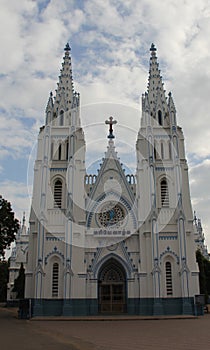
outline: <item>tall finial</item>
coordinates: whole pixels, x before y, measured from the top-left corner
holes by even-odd
[[[105,122],[105,124],[108,124],[109,126],[109,136],[108,134],[107,138],[112,139],[116,137],[113,135],[113,124],[117,124],[117,121],[112,119],[114,119],[111,115],[108,121],[107,119]]]
[[[156,52],[157,50],[153,42],[151,45],[150,52],[151,50],[151,55],[154,56],[156,56]]]
[[[71,51],[71,49],[68,42],[67,41],[66,47],[65,45],[64,51]]]
[[[25,210],[23,213],[22,226],[25,226],[25,220],[26,222],[25,215]]]

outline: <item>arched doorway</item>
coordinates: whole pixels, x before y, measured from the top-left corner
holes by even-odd
[[[99,272],[98,284],[99,302],[99,313],[122,313],[126,312],[126,275],[124,269],[119,262],[112,258],[106,262],[102,267]]]

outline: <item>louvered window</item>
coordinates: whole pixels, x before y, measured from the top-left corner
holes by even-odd
[[[161,203],[162,207],[169,207],[169,194],[167,181],[165,179],[161,181]]]
[[[61,143],[58,147],[58,160],[61,160],[62,154],[62,147]]]
[[[164,145],[161,141],[161,159],[164,159]]]
[[[69,148],[69,142],[66,142],[66,160],[68,160]]]
[[[173,295],[172,280],[172,271],[171,264],[170,262],[166,262],[165,266],[166,272],[166,292],[167,296],[171,296]]]
[[[58,208],[61,208],[62,206],[62,184],[61,180],[57,180],[55,183],[54,188],[54,206]]]
[[[169,150],[169,159],[172,159],[172,152],[171,148],[171,144],[170,140],[168,144]]]
[[[58,297],[59,280],[59,265],[58,263],[54,263],[53,265],[52,276],[52,297]]]
[[[161,126],[162,124],[162,113],[159,109],[158,114],[158,122]]]
[[[63,126],[64,124],[64,112],[62,109],[60,112],[60,126]]]

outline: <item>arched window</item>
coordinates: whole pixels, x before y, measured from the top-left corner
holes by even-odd
[[[158,122],[161,126],[162,124],[162,113],[159,109],[158,114]]]
[[[69,142],[66,142],[66,160],[68,160],[69,150]]]
[[[173,126],[174,125],[176,125],[176,118],[174,112],[171,112],[171,117]]]
[[[173,149],[174,151],[173,152],[175,153],[175,157],[179,156],[178,155],[178,143],[177,138],[174,134],[173,139]]]
[[[63,126],[64,124],[64,111],[62,110],[60,111],[60,115],[59,122],[60,126]]]
[[[157,144],[158,143],[154,142],[154,158],[156,161],[157,157]]]
[[[164,145],[162,141],[161,144],[161,159],[164,159]]]
[[[54,263],[53,265],[52,272],[52,297],[58,297],[59,283],[59,265],[58,263]]]
[[[87,175],[85,175],[85,183],[86,185],[89,184],[89,176]]]
[[[62,184],[61,180],[56,180],[55,184],[54,185],[54,207],[59,208],[63,207],[62,206]]]
[[[172,154],[171,145],[171,141],[168,142],[169,154],[169,159],[172,159]]]
[[[49,111],[48,110],[47,115],[46,124],[49,124],[51,121],[51,112]]]
[[[53,159],[54,155],[54,144],[52,141],[51,146],[51,159]]]
[[[62,154],[62,146],[63,145],[59,144],[58,149],[58,160],[61,160]]]
[[[166,292],[167,296],[172,296],[173,294],[172,276],[172,271],[171,262],[169,262],[167,261],[165,265],[166,279]]]
[[[162,207],[169,207],[169,197],[168,184],[166,179],[163,179],[161,182],[161,203]]]

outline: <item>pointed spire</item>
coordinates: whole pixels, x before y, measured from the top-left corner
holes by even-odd
[[[143,95],[142,100],[142,109],[144,117],[142,119],[142,125],[147,122],[151,119],[148,119],[148,115],[155,119],[157,123],[164,127],[168,125],[169,122],[167,118],[168,112],[168,108],[167,101],[164,88],[164,85],[162,81],[162,77],[160,73],[159,66],[157,59],[156,52],[157,50],[153,42],[150,48],[151,55],[150,58],[150,65],[149,72],[148,85],[147,92]]]
[[[71,58],[70,54],[71,50],[69,43],[67,43],[64,49],[65,54],[63,58],[62,68],[61,68],[58,85],[56,92],[55,101],[55,107],[58,115],[59,115],[61,110],[64,112],[72,108],[73,101],[74,95],[73,79],[72,74],[72,67]]]
[[[53,110],[54,106],[53,101],[53,95],[51,91],[50,94],[47,105],[45,110],[46,116],[46,125],[50,123],[52,121],[53,117]]]
[[[168,95],[169,96],[168,103],[169,110],[172,111],[176,112],[176,110],[172,95],[172,94],[170,91]]]
[[[71,49],[68,42],[67,41],[66,47],[65,45],[64,51],[71,51]]]
[[[46,110],[46,114],[49,110],[51,111],[53,107],[53,94],[51,91],[50,94],[46,108],[45,112]]]
[[[25,216],[25,212],[23,212],[22,226],[23,228],[25,226],[25,222],[26,220]]]
[[[160,74],[159,65],[157,61],[156,50],[157,52],[157,50],[154,44],[152,43],[150,50],[151,54],[150,61],[149,78],[148,83],[148,92],[150,103],[151,104],[153,104],[153,108],[156,102],[157,98],[157,94],[163,95],[161,97],[165,96],[165,92],[163,86],[162,77]]]

